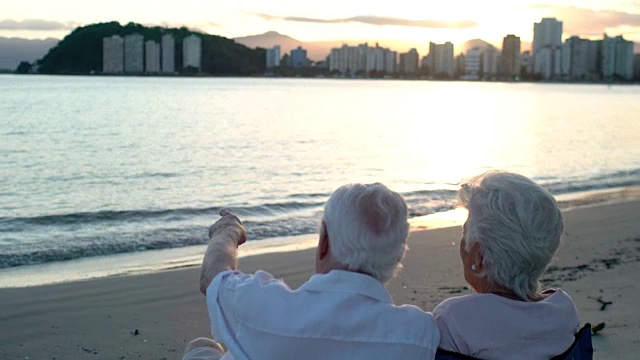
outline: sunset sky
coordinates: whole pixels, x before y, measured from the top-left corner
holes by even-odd
[[[388,45],[396,42],[403,47],[413,44],[423,49],[429,41],[461,43],[472,38],[480,38],[499,45],[506,34],[520,36],[523,42],[531,42],[533,25],[543,17],[555,17],[564,22],[564,37],[575,35],[592,39],[601,38],[604,32],[610,35],[624,35],[626,39],[640,43],[640,1],[594,0],[569,1],[557,0],[544,2],[531,0],[514,1],[510,0],[464,0],[439,2],[408,0],[339,0],[317,1],[283,0],[209,1],[195,0],[165,1],[113,0],[109,1],[79,0],[3,0],[0,9],[0,37],[42,38],[52,37],[61,39],[77,26],[115,20],[121,23],[135,22],[147,25],[185,26],[205,32],[230,38],[258,34],[273,30],[302,41],[347,40],[380,41]]]

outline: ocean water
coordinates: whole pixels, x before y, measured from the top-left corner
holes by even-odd
[[[315,231],[326,199],[340,185],[353,182],[382,182],[406,197],[412,218],[447,211],[456,207],[456,190],[461,180],[490,169],[512,170],[534,178],[556,195],[640,184],[640,86],[627,86],[303,79],[89,77],[0,75],[0,270],[117,254],[154,254],[153,249],[197,249],[207,241],[206,230],[222,206],[231,209],[244,220],[250,242],[284,238],[291,242]]]

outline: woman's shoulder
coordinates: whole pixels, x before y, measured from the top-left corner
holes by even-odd
[[[445,299],[438,305],[434,308],[433,313],[436,317],[451,313],[463,313],[467,314],[479,311],[486,311],[495,308],[501,309],[507,303],[510,309],[514,309],[522,308],[527,309],[552,306],[558,309],[572,309],[577,313],[573,300],[566,292],[559,288],[555,289],[549,289],[540,293],[543,297],[540,301],[528,302],[515,300],[488,293],[477,293]]]
[[[544,298],[539,302],[545,303],[549,303],[558,306],[575,307],[573,300],[569,294],[560,288],[550,289],[545,290],[540,293]]]
[[[476,293],[472,294],[448,298],[444,300],[434,308],[433,312],[434,316],[441,315],[450,312],[456,312],[461,309],[470,310],[478,306],[485,306],[487,302],[491,300],[488,294]]]

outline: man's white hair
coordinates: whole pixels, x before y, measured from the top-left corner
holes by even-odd
[[[384,283],[390,280],[401,268],[401,261],[406,251],[406,241],[409,230],[407,206],[402,196],[379,183],[373,184],[351,184],[340,187],[331,195],[324,209],[323,220],[326,226],[332,256],[334,260],[343,265],[349,270],[368,274]]]
[[[564,230],[562,214],[553,196],[530,179],[514,173],[491,171],[475,177],[462,186],[459,192],[459,198],[464,207],[470,211],[466,226],[465,249],[468,253],[475,242],[480,244],[483,257],[483,272],[478,276],[486,276],[490,284],[499,285],[512,291],[524,300],[534,300],[539,289],[539,279],[546,269],[559,246],[560,238]]]

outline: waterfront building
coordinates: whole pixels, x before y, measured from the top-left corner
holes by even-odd
[[[161,50],[162,52],[161,67],[163,73],[175,73],[175,41],[174,37],[170,34],[166,34],[162,36]]]
[[[534,65],[533,72],[542,76],[543,79],[554,79],[561,75],[561,59],[562,47],[545,47],[540,49],[539,49],[534,57]]]
[[[481,72],[482,58],[482,53],[478,46],[468,50],[464,62],[464,71],[461,79],[466,80],[478,80]]]
[[[397,53],[388,49],[379,47],[376,43],[376,47],[369,47],[367,43],[356,46],[348,46],[346,44],[339,48],[333,48],[329,56],[329,67],[330,71],[337,71],[347,76],[354,76],[358,73],[381,72],[392,73],[396,71],[397,67]]]
[[[546,79],[551,79],[560,76],[562,71],[562,64],[561,60],[562,50],[562,31],[563,23],[553,18],[543,18],[540,23],[534,23],[534,31],[532,59],[533,67],[533,73],[539,74]]]
[[[454,76],[457,78],[464,76],[465,67],[466,57],[462,52],[455,57],[455,65]]]
[[[500,58],[499,73],[503,79],[513,79],[520,76],[520,38],[514,35],[507,35],[503,40],[502,52]]]
[[[400,54],[399,67],[399,71],[406,74],[413,74],[417,72],[420,58],[416,48],[412,48],[406,53]]]
[[[266,67],[267,69],[277,67],[281,66],[280,65],[281,58],[280,53],[280,47],[281,46],[277,45],[273,47],[266,50]]]
[[[348,45],[344,45],[340,48],[332,48],[329,57],[329,67],[330,71],[336,71],[344,74],[343,68],[345,68],[344,61],[345,53],[345,49]]]
[[[420,63],[420,67],[424,70],[421,71],[427,70],[430,71],[430,67],[429,69],[430,64],[430,60],[428,54],[424,56],[423,56]]]
[[[571,71],[571,48],[573,47],[575,48],[577,44],[575,43],[580,39],[576,36],[572,36],[566,40],[562,47],[561,58],[561,73],[564,78],[567,79],[570,77]]]
[[[562,74],[565,78],[573,80],[592,80],[600,77],[600,71],[598,68],[598,58],[600,43],[586,39],[582,39],[576,36],[572,36],[565,41],[562,48]]]
[[[436,44],[430,41],[429,50],[429,67],[431,70],[431,74],[435,76],[447,74],[450,77],[454,75],[455,66],[454,57],[454,48],[452,42],[447,42],[443,44]]]
[[[329,64],[329,70],[332,71],[337,71],[342,73],[343,71],[341,70],[343,59],[343,49],[347,46],[345,45],[344,44],[342,48],[332,48],[330,52],[328,60]]]
[[[183,68],[195,68],[199,71],[201,70],[202,48],[202,42],[201,38],[197,36],[192,34],[183,40]]]
[[[368,73],[372,71],[380,72],[385,71],[385,52],[383,48],[380,48],[376,43],[376,47],[368,47],[367,50],[365,71]]]
[[[124,42],[123,38],[117,35],[103,38],[103,72],[109,74],[119,74],[124,72]]]
[[[521,55],[521,59],[520,63],[521,69],[521,74],[529,74],[531,71],[531,55],[530,51],[524,51]]]
[[[587,68],[591,78],[595,80],[600,80],[602,76],[601,71],[602,44],[602,41],[594,41],[590,40],[588,43],[587,62]]]
[[[345,44],[341,48],[332,48],[329,58],[329,67],[330,71],[337,71],[346,75],[354,75],[359,70],[365,71],[367,57],[367,44],[360,45],[357,47],[351,47]]]
[[[124,69],[125,73],[129,73],[134,74],[138,73],[143,73],[144,69],[144,38],[141,34],[132,34],[124,36]]]
[[[489,45],[483,50],[482,62],[482,66],[483,74],[485,78],[489,79],[497,75],[500,56],[499,52],[493,45]]]
[[[385,67],[384,71],[389,74],[394,73],[397,71],[398,63],[398,55],[396,51],[392,51],[389,49],[385,49],[384,51],[385,57],[384,61]]]
[[[609,37],[605,34],[602,43],[602,75],[604,79],[610,79],[616,77],[626,80],[631,80],[633,77],[633,53],[634,43],[626,40],[621,36],[617,36],[614,38]]]
[[[145,41],[145,72],[152,74],[160,72],[160,44],[151,40]]]
[[[291,66],[294,68],[300,68],[309,67],[310,65],[310,61],[307,56],[307,50],[303,49],[303,48],[299,46],[295,49],[291,50],[290,58],[291,62]]]

